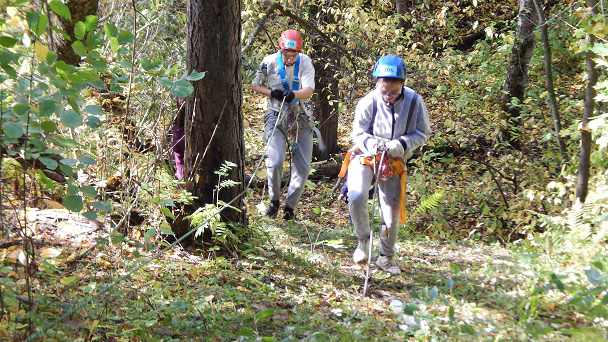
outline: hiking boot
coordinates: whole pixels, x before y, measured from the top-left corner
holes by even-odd
[[[369,239],[365,239],[367,240],[358,240],[358,245],[353,255],[353,261],[356,263],[362,263],[366,262],[368,258],[369,244]]]
[[[399,267],[393,257],[394,256],[388,256],[380,255],[375,264],[383,270],[393,275],[398,275],[402,272],[401,271]]]
[[[294,209],[288,206],[285,206],[284,209],[284,215],[283,219],[287,221],[293,220],[295,218]]]
[[[277,216],[279,209],[279,200],[275,200],[277,201],[272,201],[271,200],[270,205],[265,215],[271,218],[275,218]]]

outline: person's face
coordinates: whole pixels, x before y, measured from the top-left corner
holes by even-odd
[[[377,82],[377,88],[382,96],[383,100],[388,103],[392,104],[396,102],[400,96],[404,81],[397,79],[391,79],[379,78]]]
[[[299,52],[294,50],[281,50],[283,61],[286,66],[290,66],[294,64],[298,56]]]

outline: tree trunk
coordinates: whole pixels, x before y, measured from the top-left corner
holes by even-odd
[[[312,57],[315,68],[315,85],[316,93],[313,97],[314,104],[314,116],[325,145],[325,151],[320,151],[317,145],[314,146],[313,153],[313,157],[318,160],[327,160],[331,154],[339,153],[338,138],[338,125],[339,121],[337,101],[338,97],[338,80],[335,74],[338,72],[340,63],[340,56],[336,55],[336,51],[326,44],[326,42],[320,39],[315,39],[312,45],[314,52]],[[321,12],[322,9],[315,5],[312,9],[311,17],[316,17],[321,11],[319,18],[319,26],[322,27],[327,24],[335,23],[336,19],[330,12]]]
[[[517,30],[510,61],[507,72],[504,86],[505,94],[502,99],[502,119],[506,122],[506,126],[502,128],[502,138],[513,146],[519,149],[521,131],[520,104],[523,102],[525,89],[527,85],[528,79],[527,75],[529,63],[534,46],[534,33],[537,23],[537,17],[534,9],[533,0],[520,0]],[[515,105],[512,101],[513,97],[518,100]]]
[[[220,201],[229,202],[241,194],[244,188],[244,148],[241,77],[240,41],[241,25],[240,19],[241,5],[240,0],[189,0],[187,4],[187,71],[207,71],[205,77],[194,84],[195,88],[192,98],[186,100],[184,172],[187,190],[197,197],[193,210],[210,203],[217,204],[215,195]],[[226,209],[221,213],[222,221],[229,221],[241,224],[245,224],[245,212],[243,208],[243,201],[240,197],[230,205],[242,210]],[[220,178],[216,173],[227,160],[238,165],[229,171],[229,175]],[[177,236],[186,232],[190,229],[184,221],[179,219],[172,225]],[[237,186],[221,188],[218,196],[214,193],[220,182],[229,179],[242,183]]]
[[[590,173],[590,157],[592,146],[592,136],[588,124],[594,112],[595,106],[595,99],[596,93],[595,88],[598,78],[595,61],[596,55],[591,50],[595,41],[595,36],[588,33],[586,39],[588,43],[586,54],[586,69],[588,77],[588,81],[586,89],[584,109],[582,120],[580,157],[576,190],[576,197],[581,202],[585,202],[588,191],[588,184]],[[590,8],[588,14],[589,20],[597,14],[597,0],[586,0],[587,7]]]
[[[553,80],[551,60],[551,51],[549,43],[546,15],[541,5],[539,0],[533,0],[541,28],[541,34],[544,48],[545,56],[546,83],[554,127],[554,134],[557,141],[562,163],[566,161],[566,147],[562,137],[560,136],[561,124],[557,102],[553,84]]]
[[[72,20],[69,20],[61,16],[54,16],[53,18],[58,21],[57,26],[70,36],[71,41],[66,39],[60,34],[53,33],[52,39],[58,54],[58,59],[63,61],[68,64],[73,65],[77,65],[80,63],[81,57],[74,52],[71,45],[76,39],[74,35],[74,27],[75,23],[85,20],[88,15],[97,15],[98,7],[98,0],[70,0],[65,2],[65,4],[69,9],[71,14]]]

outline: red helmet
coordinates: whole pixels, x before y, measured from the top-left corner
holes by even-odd
[[[301,51],[302,49],[302,40],[301,36],[299,32],[295,30],[288,30],[283,32],[279,39],[278,45],[280,49],[292,50]]]

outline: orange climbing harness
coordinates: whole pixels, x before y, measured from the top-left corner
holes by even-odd
[[[368,157],[360,156],[358,159],[361,164],[369,166],[375,171],[376,164],[377,165],[382,168],[380,174],[381,176],[379,182],[393,175],[399,175],[400,179],[400,215],[402,223],[406,224],[405,205],[406,183],[406,169],[403,160],[399,158],[394,158],[386,159],[385,165],[379,165],[382,156]],[[340,170],[339,177],[344,178],[348,169],[351,159],[353,159],[357,156],[356,153],[360,152],[359,148],[348,152],[345,157]]]

